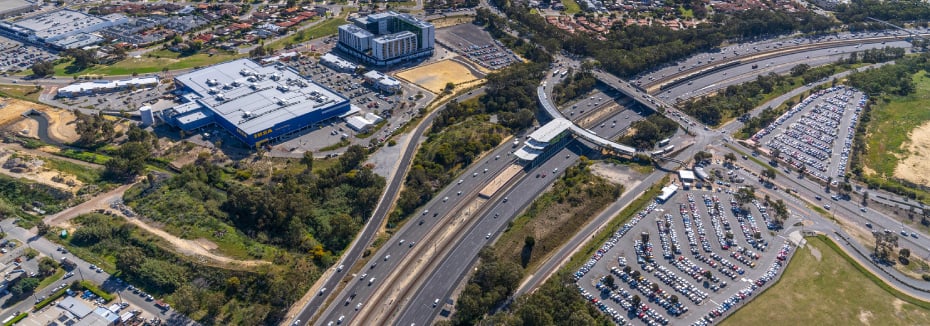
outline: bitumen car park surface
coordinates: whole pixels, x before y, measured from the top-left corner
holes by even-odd
[[[794,248],[784,236],[770,234],[766,224],[770,217],[763,213],[764,206],[756,202],[745,206],[746,213],[735,214],[731,193],[737,188],[714,184],[713,191],[707,188],[680,190],[664,203],[656,202],[649,205],[618,230],[575,275],[579,292],[618,323],[657,325],[701,325],[713,323],[760,292],[760,287],[771,284],[778,277]],[[613,275],[617,288],[609,288],[604,281],[606,275]],[[634,294],[642,300],[638,307],[633,304]],[[678,302],[673,304],[672,295],[677,296]],[[705,277],[705,271],[710,271],[711,278]],[[623,270],[629,266],[629,274]]]
[[[838,179],[844,176],[856,127],[861,111],[868,99],[866,95],[855,89],[843,86],[837,86],[816,92],[791,108],[767,127],[756,133],[751,139],[763,145],[770,151],[777,149],[781,151],[781,157],[794,167],[799,169],[804,166],[806,173],[822,180]]]

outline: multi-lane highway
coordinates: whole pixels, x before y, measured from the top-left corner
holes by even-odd
[[[353,321],[360,313],[354,309],[358,304],[362,304],[359,310],[362,314],[379,314],[396,303],[371,301],[377,289],[393,286],[387,280],[406,270],[412,270],[425,263],[424,256],[435,257],[438,251],[447,249],[438,245],[446,243],[440,237],[455,236],[466,225],[481,216],[475,216],[485,199],[479,197],[478,192],[509,166],[514,165],[513,147],[508,141],[475,163],[447,187],[441,191],[419,211],[409,218],[408,222],[379,250],[373,255],[369,264],[350,278],[346,287],[336,296],[336,300],[323,312],[318,320],[321,325],[336,320],[345,315],[344,320]],[[347,298],[350,304],[346,305]]]
[[[347,278],[348,283],[317,321],[319,325],[331,322],[413,324],[428,324],[438,313],[455,286],[464,276],[482,247],[494,239],[510,218],[531,201],[553,178],[548,179],[515,177],[512,186],[488,199],[478,198],[476,193],[512,161],[509,146],[505,145],[495,150],[471,168],[455,183],[443,191],[396,234],[373,257],[369,265]],[[696,88],[715,89],[743,81],[761,72],[789,70],[794,64],[806,62],[813,66],[831,61],[844,53],[863,50],[858,44],[831,49],[812,49],[808,52],[786,54],[786,59],[760,61],[754,70],[748,64],[718,71],[716,82],[705,85],[714,75],[702,76],[689,83],[670,88],[669,98],[697,95]],[[658,172],[649,176],[587,225],[558,251],[555,257],[567,257],[638,194],[657,181],[663,174]],[[599,71],[595,74],[601,80],[647,107],[660,111],[668,107],[662,101],[611,75]],[[694,134],[694,145],[676,155],[680,159],[687,159],[710,144],[721,145],[723,137],[716,136],[717,130],[690,128]],[[572,164],[578,153],[564,149],[550,160],[530,171],[560,171]],[[544,264],[517,292],[523,293],[536,287],[562,263],[558,259]],[[540,100],[547,112],[555,112],[546,92],[541,86]],[[737,130],[742,124],[737,122],[724,125],[723,132]],[[855,212],[858,208],[838,205],[837,211],[844,213]],[[930,248],[930,243],[922,238],[913,240],[914,245]],[[694,123],[678,119],[687,126]],[[438,243],[450,246],[437,249]],[[732,79],[719,78],[728,73]],[[881,222],[872,222],[876,225],[886,225]],[[887,44],[891,46],[901,46],[905,44]],[[561,159],[564,153],[570,159]],[[585,132],[577,132],[584,138]],[[876,43],[870,47],[881,47]]]
[[[414,130],[407,143],[400,160],[398,161],[393,174],[386,187],[372,216],[368,221],[360,234],[343,254],[337,266],[341,265],[350,268],[355,265],[363,252],[369,245],[379,230],[390,210],[393,206],[393,202],[397,196],[418,144],[418,140],[429,126],[440,108],[430,112]],[[292,323],[302,324],[308,322],[314,314],[318,312],[328,298],[328,292],[321,295],[313,295],[296,316],[292,319]],[[344,276],[330,268],[310,291],[314,292],[322,288],[335,289]],[[457,100],[461,101],[484,94],[482,88],[458,97]]]

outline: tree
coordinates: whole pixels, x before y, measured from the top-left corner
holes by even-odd
[[[735,154],[731,152],[729,152],[724,155],[725,160],[729,162],[735,162],[737,159]]]
[[[445,90],[446,92],[450,92],[455,88],[455,84],[451,82],[448,82],[445,86]]]
[[[49,232],[50,230],[50,226],[46,223],[44,221],[37,223],[37,231],[38,235],[43,236]]]
[[[312,151],[307,150],[303,155],[301,161],[301,163],[305,165],[308,171],[312,171],[313,165],[313,160],[314,160]]]
[[[795,77],[797,77],[802,75],[810,69],[810,66],[807,64],[798,64],[791,69],[791,75]]]
[[[604,285],[612,289],[616,288],[615,280],[613,276],[611,275],[607,275],[604,279]]]
[[[534,247],[535,243],[535,239],[533,236],[529,236],[529,235],[525,237],[525,246],[530,248]]]
[[[738,189],[735,195],[735,199],[740,206],[745,205],[752,202],[756,198],[753,187],[743,187]]]
[[[864,206],[868,206],[869,193],[868,191],[864,191],[862,195],[861,205]]]
[[[901,248],[899,251],[899,255],[905,258],[909,258],[911,252],[910,251],[908,248]]]
[[[55,74],[54,73],[54,63],[49,61],[39,60],[34,63],[30,68],[36,77],[43,77]]]
[[[77,71],[83,70],[91,66],[96,63],[95,52],[92,50],[85,50],[77,48],[73,49],[65,50],[64,54],[73,58],[74,60],[72,65]]]
[[[49,276],[55,273],[55,272],[59,266],[58,262],[51,258],[47,256],[43,256],[38,263],[39,274],[45,276]]]
[[[768,179],[770,180],[768,181],[775,179],[777,173],[775,169],[771,167],[768,167],[761,172],[762,176]]]
[[[32,259],[38,256],[39,252],[36,250],[30,247],[29,248],[25,248],[23,252],[26,257],[31,260]]]
[[[28,277],[22,279],[18,282],[10,289],[11,293],[15,298],[23,294],[28,294],[34,291],[34,290],[39,284],[39,279],[32,277]]]
[[[142,173],[145,169],[145,163],[151,155],[149,148],[147,143],[139,142],[127,142],[118,149],[116,155],[110,160],[105,163],[105,169],[104,174],[109,180],[127,181]]]

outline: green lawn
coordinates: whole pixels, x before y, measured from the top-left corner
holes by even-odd
[[[722,322],[721,325],[746,325],[757,324],[760,320],[772,325],[926,325],[930,319],[930,303],[922,302],[892,290],[869,274],[865,274],[861,267],[850,262],[850,258],[826,240],[818,238],[807,238],[809,248],[798,249],[779,282]],[[820,251],[820,259],[816,258],[812,250]]]
[[[61,279],[61,278],[65,273],[65,271],[61,268],[56,269],[56,273],[52,275],[41,280],[39,284],[36,289],[39,290],[43,289]]]
[[[153,56],[144,55],[140,58],[128,58],[110,65],[96,65],[87,69],[79,71],[72,71],[68,68],[72,65],[70,61],[59,64],[55,66],[55,74],[59,76],[92,75],[130,75],[133,73],[144,74],[161,72],[166,67],[171,70],[182,69],[204,66],[235,59],[245,57],[245,55],[239,54],[232,54],[223,52],[213,55],[201,53],[184,57],[180,57],[178,53],[171,52],[166,50],[160,50],[149,53]]]
[[[930,120],[930,110],[927,110],[930,99],[930,78],[924,70],[913,76],[915,91],[907,96],[889,96],[890,102],[880,103],[872,109],[867,136],[867,149],[863,159],[864,165],[875,171],[878,177],[892,177],[899,158],[896,154],[907,155],[906,150],[902,146],[908,138],[910,131]]]
[[[45,161],[46,167],[50,169],[59,171],[73,175],[82,182],[90,184],[101,182],[101,170],[88,167],[87,166],[60,159],[43,157],[42,160]]]
[[[572,0],[565,0],[562,2],[565,8],[564,11],[567,14],[572,15],[576,13],[580,13],[582,11],[580,6],[576,1]]]
[[[693,18],[694,16],[693,9],[686,9],[682,6],[681,6],[679,7],[678,8],[679,14],[684,18]]]
[[[268,44],[266,46],[276,50],[284,48],[286,45],[299,43],[317,38],[336,34],[338,26],[342,25],[347,23],[346,17],[349,11],[344,11],[343,15],[326,20],[306,29],[290,34],[288,36]]]

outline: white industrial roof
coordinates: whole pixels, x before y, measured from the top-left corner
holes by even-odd
[[[687,170],[679,170],[679,178],[683,180],[693,180],[695,179],[695,175],[693,171]]]
[[[335,55],[330,52],[323,55],[320,59],[321,61],[335,65],[343,69],[352,70],[356,69],[357,65]]]
[[[75,297],[67,296],[56,305],[70,312],[79,318],[85,317],[92,312],[91,308],[82,302],[78,300]]]
[[[514,155],[523,160],[530,161],[535,160],[541,153],[542,155],[542,150],[535,149],[527,146],[524,146],[514,152]]]
[[[248,134],[253,134],[271,127],[283,121],[300,116],[312,111],[326,110],[348,100],[339,94],[315,83],[300,75],[290,68],[274,65],[262,66],[248,59],[240,59],[203,68],[175,78],[200,97],[197,101],[220,117]]]
[[[396,79],[377,71],[373,70],[372,71],[366,72],[363,76],[367,78],[375,80],[379,83],[386,86],[397,86],[401,83]]]
[[[137,78],[122,80],[109,81],[103,80],[73,84],[63,87],[58,90],[60,92],[78,92],[95,89],[114,89],[120,87],[131,85],[141,85],[158,84],[158,77],[139,77]]]
[[[662,201],[666,201],[678,190],[678,186],[674,184],[672,184],[662,188],[662,192],[657,198]]]
[[[563,118],[557,118],[541,126],[530,135],[530,139],[542,143],[548,143],[556,137],[570,128],[574,124],[570,121]]]
[[[360,131],[367,128],[373,124],[372,122],[362,117],[356,116],[352,116],[345,119],[348,126],[353,130]]]

